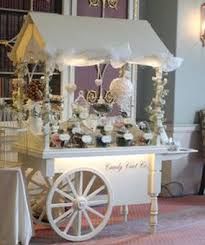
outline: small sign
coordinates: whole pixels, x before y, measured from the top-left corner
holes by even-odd
[[[120,162],[118,163],[106,163],[105,165],[105,169],[106,171],[110,171],[121,172],[127,170],[132,169],[147,168],[148,164],[148,162],[144,161],[140,161],[138,162],[131,162],[123,163],[125,162],[121,163]]]

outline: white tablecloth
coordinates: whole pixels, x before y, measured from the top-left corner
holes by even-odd
[[[19,242],[25,245],[29,244],[29,242],[33,234],[33,230],[31,217],[24,183],[22,174],[20,169],[0,169],[0,245],[15,245]]]

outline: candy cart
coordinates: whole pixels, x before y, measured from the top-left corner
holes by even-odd
[[[161,106],[165,96],[164,87],[167,81],[163,77],[163,71],[168,72],[177,68],[180,64],[180,60],[172,56],[153,30],[147,21],[137,21],[93,18],[87,17],[73,17],[33,12],[28,14],[14,46],[9,56],[17,69],[17,77],[14,82],[16,86],[13,96],[18,116],[18,123],[28,130],[20,132],[16,147],[19,155],[19,161],[23,163],[23,167],[27,173],[31,203],[36,222],[48,222],[55,231],[62,237],[71,241],[81,241],[89,239],[98,234],[109,221],[113,206],[121,206],[126,218],[128,213],[128,204],[151,203],[150,210],[150,232],[156,231],[158,211],[157,200],[161,185],[161,170],[163,161],[182,158],[195,151],[190,149],[182,149],[169,142],[162,123],[164,113]],[[98,95],[93,91],[89,91],[86,98],[81,90],[77,99],[67,106],[73,109],[73,116],[62,123],[60,117],[53,108],[51,102],[52,98],[49,87],[49,82],[55,69],[61,70],[64,65],[79,66],[97,65],[110,63],[114,68],[121,68],[121,76],[110,85],[111,93],[104,97],[103,92],[102,77],[98,77],[95,82],[100,87]],[[122,66],[137,64],[152,66],[156,71],[156,75],[153,80],[157,92],[149,107],[150,119],[153,123],[151,136],[148,140],[143,131],[133,123],[129,117],[129,111],[125,113],[128,99],[127,94],[121,93],[129,87]],[[26,84],[25,78],[29,72],[28,64],[32,64],[34,68],[39,64],[44,64],[44,73],[39,82],[32,79],[32,71]],[[110,104],[115,102],[119,104],[124,113],[120,118],[109,118],[107,114],[111,108]],[[67,84],[68,96],[72,97],[75,89],[75,84]],[[40,103],[32,103],[31,98],[36,102],[36,96],[42,97]],[[117,89],[124,81],[125,87],[121,91]],[[90,117],[90,105],[96,113]],[[29,116],[26,123],[24,117],[27,109]],[[36,178],[32,178],[36,172],[40,173]],[[37,89],[37,96],[33,90]],[[30,100],[25,96],[26,92]],[[40,116],[34,118],[34,114]],[[24,85],[28,85],[27,90]]]

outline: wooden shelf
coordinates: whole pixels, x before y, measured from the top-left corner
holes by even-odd
[[[0,75],[11,75],[15,73],[10,71],[11,72],[1,71],[0,70]]]
[[[0,7],[0,11],[13,12],[25,13],[25,14],[29,12],[31,10],[14,9],[8,8],[4,8]]]
[[[0,75],[12,75],[15,73],[13,72],[0,71]],[[34,73],[34,75],[44,75],[44,73],[42,72],[38,72]],[[53,74],[53,75],[57,75],[61,74],[56,72],[54,73]]]

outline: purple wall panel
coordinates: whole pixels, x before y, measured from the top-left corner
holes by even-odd
[[[77,3],[77,15],[80,16],[87,16],[100,17],[101,15],[101,8],[99,7],[90,7],[89,5],[89,1],[87,0],[78,0]]]
[[[78,89],[75,94],[75,98],[77,96],[78,92],[80,89],[84,90],[88,90],[92,89],[97,90],[97,87],[94,82],[97,77],[96,67],[83,67],[81,68],[76,68],[75,71],[75,80],[78,87]],[[77,13],[78,16],[86,16],[101,17],[102,9],[101,7],[93,7],[89,6],[89,1],[87,0],[81,1],[83,0],[78,0]],[[127,18],[127,12],[128,7],[127,5],[127,1],[121,0],[119,0],[118,6],[117,10],[110,8],[106,7],[105,12],[105,17],[114,18]],[[105,73],[103,83],[103,89],[108,90],[111,81],[118,76],[118,70],[114,69],[109,65]],[[115,105],[114,112],[118,111],[117,107]]]
[[[117,8],[117,11],[116,9],[108,8],[105,9],[105,17],[115,18],[119,18],[126,19],[128,15],[128,1],[123,0],[119,0]]]

